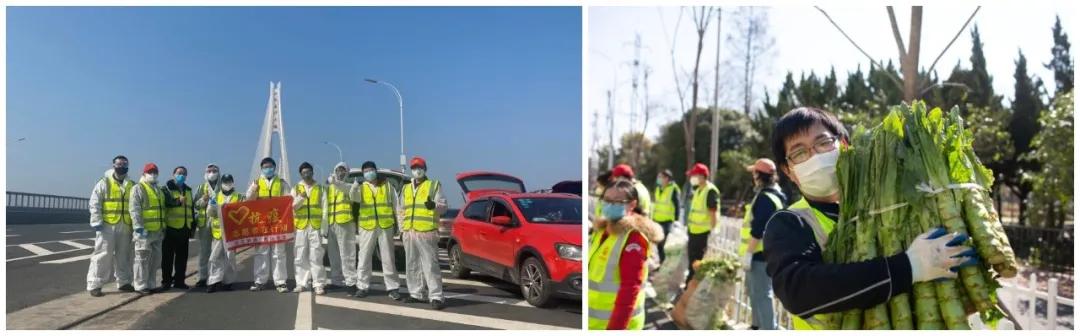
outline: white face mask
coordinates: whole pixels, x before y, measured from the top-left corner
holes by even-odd
[[[151,184],[156,184],[157,182],[158,175],[156,174],[144,174],[145,181]]]
[[[230,192],[228,191],[232,191],[234,186],[231,184],[223,184],[222,187],[223,191]]]
[[[423,178],[425,174],[425,170],[423,169],[412,169],[412,174],[414,178]]]
[[[218,177],[218,173],[214,172],[215,173],[207,173],[205,177],[206,177],[206,180],[209,181],[214,182],[212,181],[217,181]]]
[[[834,195],[838,193],[839,187],[836,175],[836,165],[839,153],[839,149],[835,149],[829,152],[816,154],[808,160],[793,167],[793,170],[799,182],[800,191],[809,196],[820,198],[826,198]]]
[[[690,181],[691,185],[696,186],[701,184],[702,182],[702,180],[700,176],[696,175],[690,177]]]

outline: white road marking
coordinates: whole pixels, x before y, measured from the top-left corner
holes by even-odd
[[[15,234],[9,234],[5,236],[8,238],[18,237],[21,235]]]
[[[86,233],[93,232],[93,230],[80,230],[78,231],[74,231],[58,232],[61,234],[67,234],[82,233]]]
[[[27,250],[32,253],[39,256],[44,256],[54,254],[55,252],[40,247],[33,244],[19,244],[18,246],[22,248]]]
[[[531,329],[536,330],[578,330],[580,329],[502,319],[480,316],[406,307],[399,305],[393,305],[383,304],[325,296],[315,296],[316,304],[320,304],[343,308],[387,314],[404,317],[432,320],[449,323],[462,324],[480,327],[513,330]]]
[[[481,302],[526,307],[533,307],[526,301],[512,298],[498,297],[474,294],[458,293],[444,291],[444,298],[451,298],[477,302]],[[385,290],[385,285],[380,283],[375,283],[370,285],[370,289],[375,290]]]
[[[446,276],[442,276],[442,282],[445,283],[464,285],[475,286],[489,287],[493,287],[493,285],[483,282],[478,281],[468,280],[449,278]],[[382,272],[377,271],[373,271],[372,274],[373,277],[382,277]],[[404,280],[404,273],[397,274]],[[448,271],[441,272],[448,274]]]
[[[41,264],[61,264],[79,261],[83,260],[90,259],[92,255],[88,254],[87,255],[83,255],[62,259],[46,261],[41,262]]]
[[[305,291],[300,293],[299,292],[294,328],[296,330],[312,330],[313,323],[312,314],[313,307],[311,291]]]
[[[92,246],[83,244],[68,240],[64,240],[66,241],[60,241],[59,243],[74,247],[80,249],[92,248]]]

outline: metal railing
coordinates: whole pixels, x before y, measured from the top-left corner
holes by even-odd
[[[1076,308],[1073,299],[1059,296],[1059,278],[1049,278],[1047,282],[1047,288],[1045,292],[1040,290],[1037,275],[1033,272],[1029,277],[1025,289],[1009,283],[1004,283],[1000,290],[1010,291],[1015,294],[1013,302],[1006,302],[1006,306],[1019,310],[1014,316],[1024,330],[1043,329],[1057,330],[1062,327],[1059,322],[1059,306],[1066,306],[1071,307],[1066,311],[1071,311]],[[1040,306],[1045,307],[1045,311],[1041,318],[1037,313]],[[1046,305],[1039,305],[1038,301],[1044,301]],[[1064,326],[1068,329],[1073,326],[1069,325]]]
[[[6,191],[7,199],[6,205],[10,208],[15,207],[28,208],[51,209],[85,210],[89,208],[89,198],[74,197],[20,192]]]

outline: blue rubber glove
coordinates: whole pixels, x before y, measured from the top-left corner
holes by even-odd
[[[146,237],[146,233],[144,228],[135,228],[134,231],[140,238],[144,238]]]
[[[93,224],[91,225],[94,231],[99,232],[103,231],[104,227],[104,224],[100,224],[94,225]]]
[[[974,251],[971,247],[960,245],[969,238],[965,235],[959,234],[947,235],[947,231],[941,228],[936,228],[917,237],[905,252],[911,265],[913,283],[917,282],[953,278],[957,277],[956,272],[962,267],[975,264],[979,261],[974,257]]]

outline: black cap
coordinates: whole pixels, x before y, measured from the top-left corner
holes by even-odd
[[[670,169],[665,169],[661,171],[661,174],[669,178],[672,178],[673,175]]]
[[[376,164],[372,161],[366,161],[362,163],[361,168],[362,169],[372,168],[373,169],[377,169]]]
[[[311,164],[307,162],[302,162],[299,167],[299,171],[302,172],[305,168],[309,169],[314,170]]]
[[[221,182],[223,183],[227,183],[234,182],[234,179],[232,175],[230,174],[226,174],[221,177]]]
[[[271,157],[267,157],[261,160],[260,166],[265,165],[263,164],[269,163],[276,167],[276,162]]]

